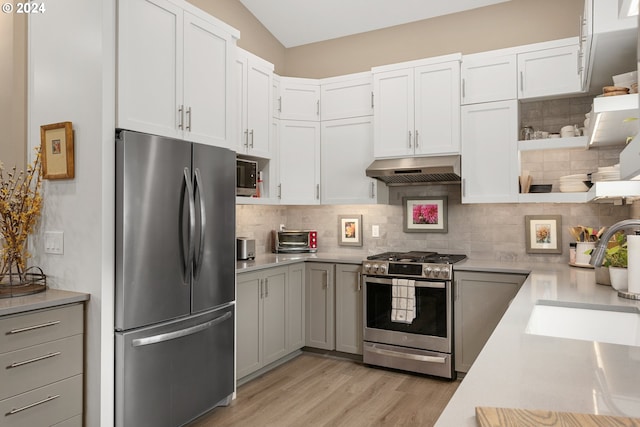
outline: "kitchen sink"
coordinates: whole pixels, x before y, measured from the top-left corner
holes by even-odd
[[[572,339],[636,346],[640,346],[640,310],[633,306],[613,306],[551,301],[540,300],[534,307],[530,316],[525,332],[530,334]]]

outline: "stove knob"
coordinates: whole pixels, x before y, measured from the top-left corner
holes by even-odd
[[[374,263],[372,266],[372,272],[376,273],[377,272],[379,267],[377,263]]]
[[[437,278],[440,274],[440,267],[435,266],[432,270],[433,271],[432,278]]]
[[[371,264],[370,263],[366,263],[363,265],[363,269],[365,273],[369,273],[371,268]]]
[[[449,277],[449,270],[445,268],[442,268],[440,272],[440,277],[443,279],[448,279]]]
[[[424,273],[425,277],[431,277],[433,270],[431,266],[425,266],[424,269]]]
[[[381,264],[379,267],[378,272],[383,274],[386,273],[387,267],[387,265],[385,264]]]

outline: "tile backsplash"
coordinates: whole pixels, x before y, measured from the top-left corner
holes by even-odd
[[[631,216],[629,205],[618,206],[607,203],[573,204],[461,204],[460,185],[430,185],[432,186],[398,187],[390,189],[390,205],[344,205],[288,206],[237,205],[237,235],[256,239],[256,254],[271,252],[270,233],[282,224],[289,228],[316,229],[319,235],[319,251],[346,255],[364,252],[372,254],[390,250],[425,250],[454,253],[462,253],[474,259],[538,262],[567,262],[570,238],[567,227],[572,225],[607,226]],[[439,196],[446,195],[448,200],[448,233],[403,233],[403,217],[402,196]],[[563,253],[558,255],[527,254],[525,246],[525,215],[544,215],[562,215],[562,239]],[[338,246],[338,215],[350,215],[363,214],[363,247]],[[378,225],[380,230],[379,237],[372,237],[372,225]]]

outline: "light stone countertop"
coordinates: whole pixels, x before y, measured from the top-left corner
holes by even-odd
[[[548,300],[560,302],[609,306],[631,306],[640,310],[640,302],[620,298],[612,287],[595,284],[595,270],[559,264],[505,262],[468,259],[454,265],[454,271],[473,271],[524,274],[530,275],[525,282],[437,422],[436,427],[476,427],[475,406],[484,406],[547,410],[634,417],[640,417],[640,348],[621,345],[534,335],[525,333],[528,320],[537,301]],[[348,263],[359,264],[368,255],[363,252],[350,255],[324,253],[295,255],[267,254],[249,262],[237,262],[238,273],[306,261]]]
[[[39,293],[17,297],[0,299],[0,316],[8,315],[26,312],[34,310],[54,307],[72,303],[81,302],[89,300],[90,295],[85,293],[75,292],[49,288],[49,289]]]
[[[632,306],[640,310],[640,302],[621,298],[610,286],[596,285],[594,270],[564,265],[539,263],[519,266],[514,265],[513,269],[530,268],[530,274],[436,424],[439,427],[453,427],[476,426],[475,407],[484,406],[561,411],[619,416],[640,417],[640,347],[559,338],[527,334],[525,329],[535,304],[540,300],[612,306]],[[456,269],[476,270],[480,267],[470,260]],[[495,265],[509,271],[509,265]]]

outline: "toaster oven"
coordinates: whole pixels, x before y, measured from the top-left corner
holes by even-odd
[[[278,253],[292,253],[317,252],[317,231],[313,230],[292,230],[278,231],[274,230],[272,239],[273,247],[273,252]]]

